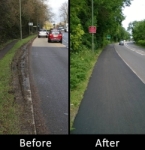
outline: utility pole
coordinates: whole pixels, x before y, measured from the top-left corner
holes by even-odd
[[[30,21],[30,17],[29,19],[29,24],[28,22],[29,28],[29,36],[30,34],[30,23],[29,25]]]
[[[92,50],[94,53],[94,33],[92,33]],[[92,27],[93,25],[93,0],[92,1]]]
[[[21,15],[21,0],[19,0],[19,5],[20,17],[20,40],[22,40],[22,28]]]

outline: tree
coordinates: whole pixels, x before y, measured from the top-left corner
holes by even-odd
[[[64,2],[61,6],[59,10],[60,12],[60,17],[62,17],[64,22],[66,22],[67,24],[68,20],[68,2]]]
[[[143,21],[135,21],[131,23],[129,23],[128,29],[130,29],[131,27],[133,38],[136,42],[140,40],[145,40],[145,20],[141,20]]]
[[[95,48],[98,48],[103,46],[106,42],[106,37],[107,35],[111,35],[111,40],[118,40],[118,36],[120,38],[125,36],[126,32],[124,29],[120,28],[122,22],[125,18],[122,12],[122,7],[128,6],[130,5],[132,0],[93,0],[94,10],[93,19],[94,24],[97,28],[97,34],[96,32],[94,39],[95,43]],[[74,51],[81,49],[79,47],[86,46],[89,50],[91,47],[91,35],[88,31],[88,27],[92,25],[92,5],[90,1],[90,0],[80,0],[76,1],[70,1],[70,23],[71,41],[72,41],[77,43],[82,42],[77,49],[76,46]],[[74,48],[73,44],[70,44],[72,51]],[[79,24],[80,28],[81,29],[77,30],[76,30]],[[79,36],[80,37],[75,39],[74,37],[78,35],[79,35]],[[79,34],[79,32],[79,31],[83,31],[83,34]],[[123,34],[121,35],[118,34]]]
[[[10,39],[17,38],[19,38],[20,37],[19,32],[20,34],[19,27],[19,17],[20,13],[19,12],[19,1],[17,0],[0,0],[0,33],[1,31],[0,38],[0,43],[5,42]],[[28,26],[28,22],[33,22],[34,25],[37,25],[38,23],[43,27],[44,22],[47,20],[51,20],[51,17],[53,17],[53,14],[50,7],[45,4],[45,0],[21,0],[21,7],[22,29],[23,37],[26,37],[29,33]]]

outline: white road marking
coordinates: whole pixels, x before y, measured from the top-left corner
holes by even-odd
[[[131,50],[141,55],[145,55],[145,52],[144,52],[140,50],[134,49],[136,48],[131,48],[126,44],[123,45],[130,50]]]
[[[125,63],[135,74],[145,85],[145,81],[136,73],[138,72],[134,72],[136,71],[125,61],[117,51],[115,47],[114,46],[115,50],[120,57]]]
[[[63,42],[64,42],[68,44],[68,42],[66,42],[63,38]],[[68,45],[65,45],[68,48]],[[64,45],[64,44],[63,44]]]
[[[64,40],[63,41],[67,43],[69,43]]]

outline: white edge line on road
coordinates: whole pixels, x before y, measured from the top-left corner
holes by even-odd
[[[64,39],[63,41],[68,44],[68,41],[67,43]],[[68,46],[63,44],[65,46],[68,48]]]
[[[67,49],[68,47],[68,46],[63,44]]]
[[[64,40],[63,41],[66,43],[69,43]]]
[[[145,83],[141,77],[135,72],[131,66],[129,66],[129,65],[121,56],[117,51],[115,47],[115,44],[114,46],[115,50],[119,56],[125,63],[134,73],[141,81],[145,84]]]
[[[145,55],[145,54],[143,54],[139,52],[134,50],[134,48],[128,48],[130,47],[126,44],[123,45],[130,50],[131,50],[141,55]]]

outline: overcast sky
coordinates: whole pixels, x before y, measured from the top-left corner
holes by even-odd
[[[68,0],[47,0],[46,3],[47,4],[52,8],[52,11],[55,15],[54,22],[57,23],[61,22],[62,20],[63,19],[59,17],[60,14],[59,9],[64,2],[68,2]]]
[[[125,7],[125,10],[124,8],[123,13],[126,17],[126,19],[122,22],[123,28],[124,26],[126,30],[127,28],[129,23],[136,20],[136,21],[140,21],[145,19],[145,0],[134,0],[132,1],[131,2],[131,6],[129,7]]]

